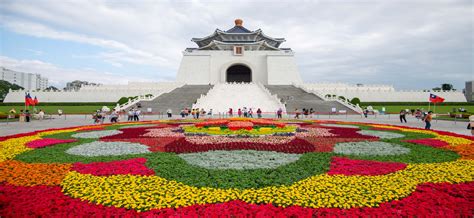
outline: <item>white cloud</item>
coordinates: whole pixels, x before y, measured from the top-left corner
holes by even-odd
[[[37,60],[20,60],[3,56],[0,56],[0,65],[8,69],[11,69],[16,71],[32,73],[37,73],[49,79],[49,83],[54,86],[61,87],[67,82],[75,80],[82,80],[99,83],[106,84],[125,84],[129,81],[135,81],[138,79],[134,76],[120,75],[120,76],[113,73],[107,72],[100,72],[93,69],[88,68],[82,69],[73,69],[63,68],[50,63],[45,62]],[[141,78],[141,81],[152,80],[152,78]]]

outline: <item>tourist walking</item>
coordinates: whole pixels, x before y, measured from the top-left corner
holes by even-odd
[[[208,113],[207,114],[209,118],[212,118],[213,113],[213,109],[210,109]]]
[[[469,124],[468,128],[469,130],[469,126],[471,130],[471,134],[474,135],[474,115],[470,115],[472,116],[469,116]]]
[[[62,109],[58,109],[57,111],[58,113],[58,115],[60,118],[63,114],[63,110]]]
[[[295,117],[293,118],[298,119],[299,119],[300,112],[299,111],[296,107],[295,109]]]
[[[38,118],[39,120],[43,120],[45,115],[44,111],[41,109],[38,113]]]
[[[228,113],[229,117],[233,117],[233,109],[231,108],[230,107]]]
[[[114,108],[110,115],[110,119],[111,123],[115,123],[118,122],[118,114],[116,110]]]
[[[427,115],[426,115],[424,119],[425,123],[425,128],[426,130],[430,130],[431,128],[432,115],[432,111],[429,111]]]
[[[25,120],[26,122],[30,122],[31,115],[28,109],[27,111],[26,109],[25,114]]]
[[[168,119],[169,118],[173,117],[172,116],[172,111],[169,107],[167,110]]]
[[[313,117],[314,112],[315,112],[313,108],[310,108],[309,113],[310,114],[310,118],[314,118]]]
[[[368,114],[369,112],[367,108],[363,110],[363,115],[364,113],[365,118],[368,118]]]
[[[199,108],[196,108],[195,115],[196,115],[196,119],[199,119],[200,113],[200,112]]]
[[[403,122],[407,123],[406,117],[406,113],[408,113],[404,110],[401,110],[399,115],[400,121],[402,124]]]
[[[25,122],[25,114],[23,110],[20,110],[19,118],[19,122]]]
[[[243,113],[244,117],[248,117],[248,112],[246,107],[243,108]]]
[[[262,118],[262,112],[260,108],[257,109],[257,114],[258,118]]]
[[[251,107],[248,112],[248,117],[253,118],[253,111]]]
[[[277,111],[277,118],[280,119],[282,118],[282,111],[283,113],[282,108],[279,108]]]
[[[137,109],[135,110],[134,111],[134,121],[139,121],[139,117],[141,113],[141,110]]]
[[[239,107],[237,114],[238,114],[238,117],[241,117],[242,115],[242,111]]]
[[[130,109],[128,112],[128,121],[133,121],[134,117],[134,114],[133,109]]]

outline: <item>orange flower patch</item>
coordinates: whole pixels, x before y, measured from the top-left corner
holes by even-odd
[[[72,165],[70,164],[57,164],[35,163],[31,164],[13,160],[8,161],[0,162],[0,169],[2,169],[0,172],[0,182],[6,182],[13,185],[22,186],[26,186],[45,185],[50,186],[59,185],[62,181],[65,176],[69,171]]]
[[[454,151],[461,155],[462,159],[467,159],[474,160],[474,143],[470,143],[472,144],[466,144],[455,146],[447,146],[443,148],[446,149]]]

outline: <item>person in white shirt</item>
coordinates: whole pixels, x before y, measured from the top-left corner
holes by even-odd
[[[44,118],[45,113],[44,112],[43,110],[40,110],[38,114],[38,116],[39,120],[43,120]]]

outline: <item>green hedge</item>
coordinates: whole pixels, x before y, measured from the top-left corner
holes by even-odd
[[[415,106],[427,106],[428,104],[428,102],[361,102],[360,105],[363,106],[402,106],[406,105]],[[435,105],[440,106],[474,106],[474,102],[445,102],[441,103],[438,103]]]
[[[45,103],[39,102],[39,106],[94,106],[98,105],[105,106],[114,106],[117,104],[114,102],[70,102],[56,103],[58,102],[50,103]],[[0,106],[24,106],[24,103],[0,103]]]

